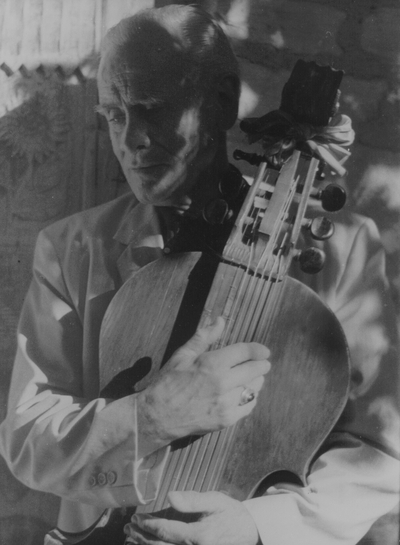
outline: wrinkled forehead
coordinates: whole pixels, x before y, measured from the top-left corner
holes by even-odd
[[[188,54],[174,38],[166,32],[160,31],[151,35],[141,34],[130,37],[129,41],[110,43],[104,52],[100,64],[98,78],[100,101],[111,97],[132,103],[153,98],[167,99],[172,98],[177,90],[190,89],[190,77],[193,67]]]

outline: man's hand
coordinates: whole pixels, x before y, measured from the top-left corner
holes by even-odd
[[[198,513],[202,515],[199,521],[189,523],[157,517],[157,515],[137,514],[132,517],[131,522],[125,526],[124,530],[128,537],[127,542],[142,545],[161,545],[165,544],[188,545],[256,545],[259,540],[257,528],[250,514],[242,503],[219,492],[212,492],[200,493],[199,492],[170,492],[169,498],[172,508],[181,513]]]
[[[206,353],[207,348],[222,335],[225,323],[221,317],[213,325],[198,330],[190,340],[173,354],[171,358],[164,366],[147,389],[137,395],[137,406],[139,437],[139,458],[175,440],[190,435],[199,435],[228,427],[250,413],[255,406],[257,395],[264,381],[264,375],[270,370],[269,351],[264,345],[256,343],[239,343]],[[254,391],[255,397],[249,403],[241,404],[241,398],[244,388],[249,388]]]

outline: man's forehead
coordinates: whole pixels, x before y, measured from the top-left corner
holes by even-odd
[[[162,77],[159,73],[155,81],[146,71],[141,72],[137,71],[126,70],[116,73],[112,72],[107,79],[99,79],[99,91],[100,101],[126,102],[132,104],[167,100],[170,93],[171,84],[166,77]]]
[[[118,98],[132,102],[145,101],[153,98],[161,100],[165,100],[180,89],[178,87],[184,88],[187,84],[187,71],[185,67],[186,63],[183,55],[178,52],[162,49],[154,43],[149,43],[147,48],[136,48],[129,44],[109,49],[102,59],[100,66],[98,81],[99,85],[100,101],[105,96],[116,99]]]

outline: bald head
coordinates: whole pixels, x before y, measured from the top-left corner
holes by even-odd
[[[227,38],[221,29],[213,20],[209,14],[196,6],[171,5],[162,8],[145,10],[121,21],[107,33],[102,45],[99,78],[107,77],[104,68],[111,58],[123,70],[133,62],[137,65],[142,64],[148,75],[154,70],[164,69],[166,74],[179,71],[184,79],[199,90],[208,85],[214,85],[222,78],[230,75],[239,79],[238,63]]]

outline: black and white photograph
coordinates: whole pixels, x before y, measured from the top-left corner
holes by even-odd
[[[0,0],[0,544],[14,545],[400,545],[400,3],[393,0]]]

